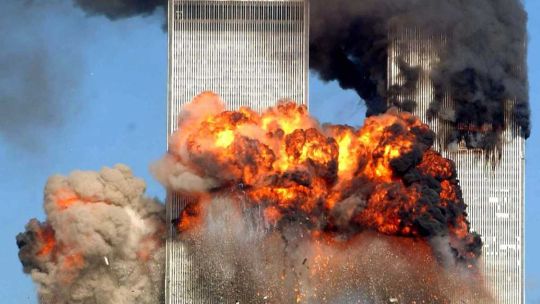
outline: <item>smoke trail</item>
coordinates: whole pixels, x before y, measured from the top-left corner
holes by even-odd
[[[45,188],[45,199],[44,206],[47,217],[46,221],[42,223],[34,219],[27,224],[26,231],[17,236],[17,244],[20,249],[19,254],[25,273],[29,273],[38,287],[39,302],[44,304],[93,303],[108,303],[112,304],[129,303],[161,303],[163,296],[163,263],[164,255],[162,243],[164,236],[163,206],[155,201],[144,197],[145,183],[141,180],[133,177],[129,168],[123,165],[118,165],[113,168],[104,168],[99,172],[88,172],[76,171],[67,177],[54,176],[49,179]]]
[[[140,15],[147,16],[153,14],[159,7],[165,8],[167,5],[167,0],[73,0],[73,3],[91,16],[96,15],[103,15],[112,20]]]
[[[80,37],[85,37],[85,27],[81,20],[74,21],[64,17],[71,14],[69,4],[86,12],[88,16],[103,15],[112,20],[140,15],[145,16],[153,14],[166,6],[167,0],[150,1],[146,0],[75,0],[71,1],[57,0],[40,1],[32,0],[5,0],[0,2],[0,84],[0,136],[10,143],[32,150],[40,148],[41,130],[49,130],[63,126],[76,104],[72,94],[78,85],[82,73],[78,47]],[[69,42],[64,37],[59,41],[55,35],[48,32],[51,16],[55,19],[61,17],[63,24],[62,35],[69,34]],[[70,31],[78,33],[73,36]]]

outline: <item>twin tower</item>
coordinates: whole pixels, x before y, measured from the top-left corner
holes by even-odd
[[[262,111],[284,97],[308,105],[309,51],[309,0],[169,0],[168,15],[169,68],[167,133],[171,134],[178,126],[177,116],[182,106],[202,91],[214,91],[220,95],[230,109],[246,106]],[[455,161],[465,201],[468,205],[472,230],[481,234],[484,244],[481,268],[486,278],[485,284],[498,303],[511,304],[524,304],[524,140],[505,131],[502,136],[503,144],[502,157],[495,168],[486,163],[480,152],[462,147],[444,154]],[[416,114],[426,121],[426,111],[435,93],[429,75],[430,69],[437,60],[436,51],[431,47],[436,41],[411,29],[399,29],[389,35],[387,86],[399,85],[401,81],[398,60],[405,60],[409,65],[421,68],[419,79],[412,97],[417,101]],[[195,286],[196,261],[187,252],[182,243],[175,241],[176,228],[170,224],[166,251],[166,304],[250,303],[240,297],[218,300],[212,299],[211,290],[205,290],[204,286]],[[184,205],[181,198],[173,194],[167,200],[167,218],[169,223],[178,217]],[[436,132],[439,127],[434,121],[431,126]]]

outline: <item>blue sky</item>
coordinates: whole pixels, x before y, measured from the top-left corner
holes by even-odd
[[[163,197],[163,189],[149,176],[148,165],[161,156],[165,149],[167,60],[166,51],[166,36],[160,29],[160,21],[158,17],[136,18],[114,22],[99,17],[85,18],[82,13],[65,4],[61,4],[53,10],[45,8],[38,12],[25,12],[36,21],[29,27],[11,29],[17,37],[34,42],[39,40],[46,41],[44,48],[54,66],[64,67],[59,73],[69,71],[68,81],[63,74],[64,93],[57,96],[62,104],[63,123],[49,128],[37,127],[30,138],[31,148],[13,143],[0,136],[0,232],[0,303],[36,303],[34,287],[29,277],[23,274],[17,255],[15,235],[23,230],[26,223],[32,216],[43,220],[42,189],[48,176],[55,173],[66,174],[75,169],[95,170],[121,162],[133,167],[134,173],[148,181],[148,195]],[[540,137],[537,133],[535,119],[540,111],[540,106],[536,101],[540,96],[540,58],[534,55],[540,53],[540,0],[527,0],[526,4],[529,15],[529,68],[531,89],[530,93],[533,121],[533,133],[527,144],[526,255],[527,303],[540,303],[540,259],[534,259],[540,255],[540,207],[537,203],[540,192],[537,182],[540,178],[540,163],[536,156],[540,154]],[[323,84],[315,78],[311,80],[311,112],[322,121],[355,124],[360,124],[365,110],[353,93],[341,91],[335,84]],[[1,11],[5,0],[1,0]],[[56,80],[53,72],[51,81]],[[35,122],[27,121],[30,126]]]

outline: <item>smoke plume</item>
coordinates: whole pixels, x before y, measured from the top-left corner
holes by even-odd
[[[104,168],[99,172],[74,171],[68,177],[54,176],[49,179],[45,188],[45,198],[44,207],[47,218],[44,223],[34,219],[26,225],[26,231],[17,236],[17,244],[20,248],[19,256],[25,272],[31,275],[38,288],[39,301],[43,304],[104,303],[116,304],[125,303],[163,303],[163,263],[164,257],[163,244],[165,227],[163,219],[164,213],[163,206],[156,201],[144,197],[145,183],[133,176],[129,168],[123,165],[118,165],[113,168]]]
[[[467,301],[490,298],[482,288],[482,278],[476,266],[482,244],[479,235],[471,233],[453,162],[432,150],[434,133],[414,116],[392,110],[384,114],[368,118],[360,130],[338,125],[321,125],[309,115],[304,107],[285,102],[260,114],[245,108],[226,112],[224,104],[217,95],[205,91],[184,107],[180,117],[179,130],[170,139],[169,154],[152,166],[153,175],[172,192],[183,198],[187,205],[175,221],[180,241],[187,245],[196,269],[193,294],[203,294],[203,303],[225,299],[241,299],[250,303],[357,303],[382,303],[394,298],[402,302],[449,303],[458,295]]]
[[[324,81],[337,80],[343,89],[354,89],[368,106],[367,116],[382,113],[395,101],[394,96],[407,93],[415,89],[418,78],[417,68],[400,59],[399,67],[405,85],[387,88],[388,49],[394,34],[409,29],[419,30],[425,41],[432,41],[439,58],[438,64],[433,67],[430,75],[435,95],[428,112],[431,119],[439,119],[447,128],[444,140],[446,145],[464,140],[469,148],[496,149],[501,132],[514,124],[516,133],[528,138],[530,131],[528,96],[528,84],[526,74],[526,15],[521,0],[492,0],[470,1],[448,0],[409,0],[405,1],[383,0],[365,0],[359,1],[337,0],[328,5],[328,1],[316,0],[312,2],[310,57],[310,66]],[[410,99],[401,104],[395,104],[407,110],[414,109],[416,102]],[[446,109],[442,106],[446,96],[450,97],[452,106]],[[444,43],[437,44],[438,37],[444,37]]]
[[[404,59],[398,64],[405,84],[389,88],[387,83],[388,61],[388,49],[396,32],[411,29],[421,30],[424,41],[433,41],[439,61],[429,73],[434,89],[434,96],[427,114],[430,118],[439,120],[444,130],[440,130],[443,144],[447,147],[463,140],[469,148],[477,148],[489,151],[499,150],[501,132],[509,128],[516,134],[527,138],[530,134],[530,112],[528,102],[528,84],[526,66],[526,14],[521,0],[488,0],[472,1],[450,0],[408,0],[404,1],[388,0],[311,0],[310,5],[310,67],[325,81],[337,80],[342,88],[355,90],[367,106],[367,116],[384,113],[389,106],[398,106],[407,111],[415,109],[416,103],[413,97],[399,102],[395,97],[412,91],[416,88],[418,77],[418,67],[410,66]],[[74,0],[74,3],[90,15],[103,15],[111,19],[151,14],[159,7],[166,8],[166,0],[128,0],[104,1]],[[451,107],[442,106],[446,98],[450,99]],[[444,43],[437,44],[438,37],[444,37]]]
[[[160,7],[165,8],[167,5],[167,0],[73,0],[73,3],[91,16],[96,15],[105,15],[108,19],[113,20],[141,15],[146,16],[153,14]]]

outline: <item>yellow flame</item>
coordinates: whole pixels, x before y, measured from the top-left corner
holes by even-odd
[[[227,148],[233,143],[234,139],[234,132],[231,130],[225,130],[220,132],[216,135],[216,139],[215,144],[218,147],[223,148]]]

